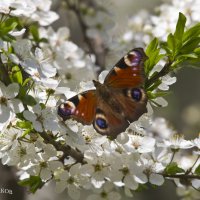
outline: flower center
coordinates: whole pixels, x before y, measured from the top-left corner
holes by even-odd
[[[100,171],[101,171],[102,167],[100,164],[97,164],[93,167],[95,168],[95,172]]]
[[[68,184],[73,184],[75,181],[73,177],[70,177],[67,181]]]
[[[0,96],[0,104],[8,105],[7,104],[7,99],[6,98],[2,96],[1,98]]]

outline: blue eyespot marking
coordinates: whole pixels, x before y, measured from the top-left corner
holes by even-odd
[[[105,119],[99,117],[99,118],[96,119],[96,124],[99,128],[104,129],[108,128],[108,127],[107,123]]]
[[[136,88],[135,88],[131,90],[131,97],[136,101],[140,101],[142,97],[142,93],[140,89]]]

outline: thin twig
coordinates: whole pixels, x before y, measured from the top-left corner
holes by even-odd
[[[169,63],[166,63],[164,67],[163,67],[161,71],[156,74],[149,79],[148,78],[145,84],[145,88],[148,88],[149,87],[159,79],[159,78],[164,76],[169,73],[171,65],[172,65],[172,62],[167,62]]]
[[[198,161],[200,157],[199,155],[194,163],[186,173],[187,174],[189,174],[192,170],[194,166],[195,166]]]

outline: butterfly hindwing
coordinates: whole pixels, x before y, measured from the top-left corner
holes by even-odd
[[[144,70],[144,62],[147,58],[142,48],[135,48],[127,53],[124,57],[119,60],[106,77],[104,83],[105,84],[111,87],[118,88],[128,88],[141,86],[144,82],[145,81]]]
[[[121,89],[111,88],[110,94],[112,94],[112,99],[105,101],[106,100],[101,100],[97,102],[97,107],[94,119],[93,125],[97,132],[98,132],[103,135],[107,135],[111,137],[109,138],[115,139],[119,133],[124,132],[131,122],[138,120],[138,119],[143,113],[147,112],[146,106],[147,100],[145,92],[142,88],[131,88]]]
[[[129,124],[127,120],[126,120],[120,115],[116,113],[105,103],[101,101],[97,105],[97,107],[93,123],[93,125],[96,131],[102,135],[108,135],[111,139],[115,139],[119,133],[123,132],[128,126]]]
[[[96,91],[94,90],[88,90],[88,91],[81,93],[69,99],[64,103],[61,104],[58,108],[58,113],[63,119],[64,120],[68,120],[66,119],[72,118],[81,123],[87,125],[92,123],[94,118],[96,107],[97,98],[96,95]]]
[[[147,112],[146,103],[147,105],[147,97],[145,92],[143,88],[139,87],[138,88],[134,87],[136,88],[131,88],[119,89],[122,91],[118,91],[118,89],[113,89],[113,95],[119,103],[119,104],[122,108],[126,121],[127,119],[130,123],[137,120],[143,114]]]

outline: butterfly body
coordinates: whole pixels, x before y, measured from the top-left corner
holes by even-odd
[[[144,73],[143,65],[146,58],[145,52],[141,48],[137,48],[132,50],[119,61],[113,68],[106,77],[103,84],[94,80],[93,83],[97,90],[89,90],[85,92],[79,94],[71,98],[62,104],[58,108],[58,113],[64,120],[72,118],[82,123],[87,125],[92,124],[97,132],[103,135],[107,135],[111,138],[116,138],[118,134],[122,132],[128,127],[130,123],[137,120],[141,115],[147,111],[146,108],[147,99],[146,94],[143,88],[144,80],[145,80]]]
[[[115,112],[116,115],[121,114],[123,114],[123,110],[122,107],[117,100],[118,99],[113,97],[114,93],[110,87],[105,84],[101,84],[100,82],[93,80],[94,84],[94,85],[96,88],[96,94],[98,97],[98,103],[99,105],[102,101],[102,104],[107,104],[110,109]]]

